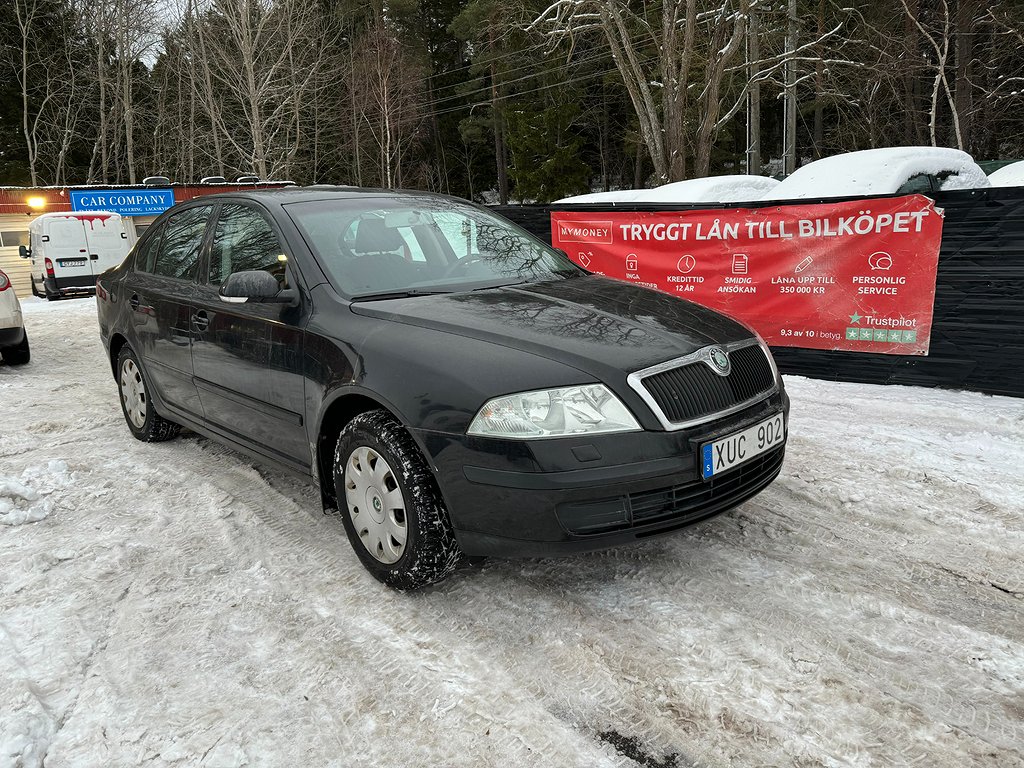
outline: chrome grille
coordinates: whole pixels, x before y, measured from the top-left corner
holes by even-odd
[[[709,356],[706,349],[680,360],[678,365],[669,367],[664,365],[633,374],[629,381],[640,392],[667,426],[689,425],[736,410],[770,392],[775,388],[775,373],[767,354],[755,341],[725,346],[730,362],[728,375],[717,374],[708,363]]]

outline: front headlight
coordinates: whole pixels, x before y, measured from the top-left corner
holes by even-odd
[[[600,383],[515,394],[492,399],[481,408],[468,429],[468,435],[522,439],[610,433],[639,430],[640,426],[630,412],[608,388]]]

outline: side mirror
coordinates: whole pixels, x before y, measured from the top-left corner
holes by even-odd
[[[292,304],[296,302],[298,298],[297,290],[288,288],[281,289],[276,278],[268,272],[263,270],[249,270],[231,273],[224,282],[219,292],[220,298],[224,301],[230,303],[243,303],[249,301],[260,303],[271,303]]]
[[[31,250],[24,245],[19,245],[19,256],[24,259],[27,259],[31,257]]]

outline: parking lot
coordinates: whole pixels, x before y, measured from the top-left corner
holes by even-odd
[[[1024,765],[1024,401],[959,392],[787,379],[793,404],[790,447],[781,477],[767,491],[732,512],[674,535],[628,548],[558,560],[488,561],[420,594],[393,593],[374,580],[356,560],[338,520],[321,515],[317,490],[189,432],[168,444],[137,443],[126,429],[96,328],[94,300],[47,302],[24,301],[33,362],[24,368],[0,367],[0,712],[0,766],[191,765],[713,766]]]

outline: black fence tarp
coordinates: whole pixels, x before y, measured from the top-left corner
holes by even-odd
[[[925,357],[814,350],[785,347],[772,348],[782,372],[841,381],[914,385],[953,388],[1024,397],[1024,188],[996,188],[938,193],[935,204],[946,211],[938,265],[934,320],[929,355]],[[495,206],[494,210],[550,243],[550,211],[575,210],[659,211],[726,206],[617,205]],[[741,207],[779,205],[776,201],[746,204]],[[802,200],[793,202],[814,203],[820,200]]]

